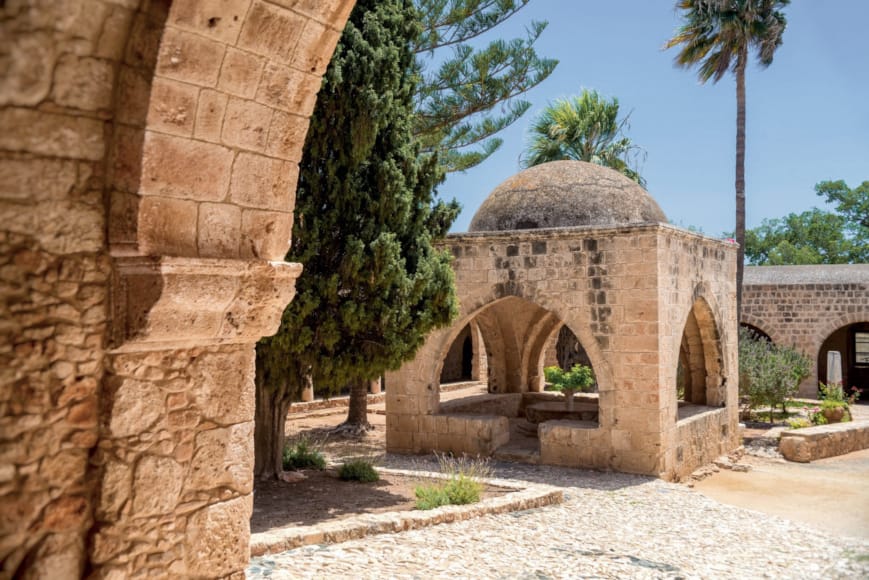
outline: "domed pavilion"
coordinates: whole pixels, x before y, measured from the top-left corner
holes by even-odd
[[[452,254],[461,311],[453,326],[433,332],[413,360],[387,376],[387,447],[390,452],[446,451],[568,466],[607,469],[678,479],[738,446],[735,273],[736,246],[669,225],[660,207],[641,186],[616,171],[585,162],[559,161],[524,169],[494,189],[472,219],[469,233],[449,235],[443,244]],[[569,410],[562,394],[544,391],[543,367],[552,364],[568,367],[576,361],[592,366],[596,380],[595,392],[576,396]],[[440,400],[442,381],[475,380],[487,384],[485,394],[446,402]]]

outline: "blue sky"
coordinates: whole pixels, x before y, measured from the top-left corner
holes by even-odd
[[[731,74],[716,84],[700,85],[694,71],[673,67],[674,50],[660,50],[680,22],[669,0],[533,0],[496,32],[512,39],[532,20],[547,20],[550,24],[537,44],[539,54],[561,61],[552,76],[525,96],[533,105],[527,114],[500,135],[506,142],[487,162],[462,174],[451,174],[439,190],[442,198],[457,198],[464,208],[452,231],[466,231],[469,221],[490,191],[520,169],[518,163],[532,119],[548,102],[590,88],[619,99],[621,111],[631,113],[628,135],[647,152],[641,169],[651,193],[674,224],[701,228],[708,235],[717,236],[734,228],[735,83]],[[789,24],[772,66],[765,70],[753,65],[747,73],[747,131],[746,184],[748,228],[759,225],[762,220],[825,205],[814,192],[814,184],[825,179],[845,179],[852,188],[869,178],[869,43],[865,28],[869,18],[869,0],[796,0],[785,10]]]

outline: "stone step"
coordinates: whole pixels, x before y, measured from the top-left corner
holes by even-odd
[[[526,447],[512,447],[508,444],[501,447],[494,452],[493,457],[496,460],[501,461],[530,464],[536,465],[540,463],[540,455],[539,450]]]

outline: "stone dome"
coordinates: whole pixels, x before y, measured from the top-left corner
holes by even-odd
[[[471,220],[469,231],[494,231],[583,226],[620,226],[656,222],[667,222],[666,216],[651,196],[638,184],[615,170],[582,161],[555,161],[531,167],[509,178],[493,190]]]

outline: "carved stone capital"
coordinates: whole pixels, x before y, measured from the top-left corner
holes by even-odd
[[[133,256],[115,258],[112,288],[112,349],[116,351],[151,350],[222,344],[252,343],[277,331],[284,308],[295,295],[295,282],[302,270],[301,264],[252,260]]]

